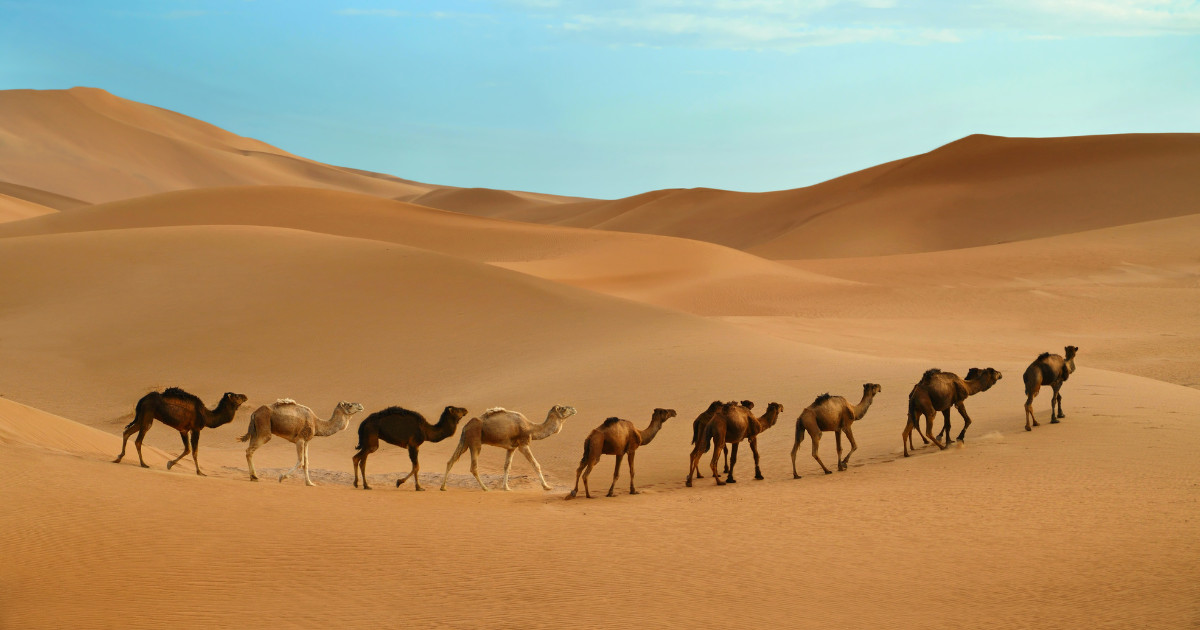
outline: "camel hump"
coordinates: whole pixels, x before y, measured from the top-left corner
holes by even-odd
[[[602,427],[612,426],[620,421],[620,417],[610,417],[603,421]]]
[[[496,414],[501,413],[506,413],[508,410],[502,407],[494,407],[486,410],[481,414],[481,417],[485,417]]]
[[[922,383],[928,381],[936,375],[941,373],[941,370],[937,368],[932,368],[923,373],[922,379]]]
[[[275,403],[277,405],[295,405],[297,404],[295,400],[288,398],[277,399]]]
[[[832,398],[831,394],[825,393],[815,398],[811,406],[817,406]]]
[[[1043,361],[1047,359],[1051,356],[1051,352],[1044,352],[1039,355],[1038,356],[1036,360],[1039,361]]]

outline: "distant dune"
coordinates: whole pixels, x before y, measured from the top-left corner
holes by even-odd
[[[1200,134],[1132,134],[1040,139],[973,135],[924,154],[881,165],[806,188],[763,193],[745,193],[708,189],[662,190],[613,201],[596,201],[528,208],[519,212],[462,206],[456,210],[543,223],[669,235],[720,243],[770,258],[789,259],[881,255],[973,247],[1196,213],[1200,189]]]

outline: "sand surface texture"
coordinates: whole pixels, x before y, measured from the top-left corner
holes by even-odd
[[[1196,135],[1037,139],[976,138],[805,189],[755,195],[717,191],[659,191],[615,202],[433,186],[313,162],[183,116],[92,90],[0,92],[0,472],[0,628],[74,627],[659,627],[757,625],[768,627],[1197,627],[1200,618],[1200,265]],[[407,451],[384,443],[368,460],[369,492],[350,487],[359,420],[392,404],[414,409],[433,422],[450,403],[477,415],[495,405],[521,411],[537,424],[556,403],[577,408],[559,433],[531,445],[553,490],[543,492],[528,461],[514,457],[510,492],[480,492],[464,456],[440,493],[443,470],[459,435],[420,448],[422,494],[393,482],[411,468]],[[785,412],[758,442],[764,480],[756,481],[749,447],[739,448],[735,485],[715,487],[706,454],[694,487],[685,487],[692,421],[713,399],[782,403]],[[965,443],[900,452],[908,392],[931,366],[964,375],[970,367],[995,367],[1004,378],[965,403],[972,419]],[[139,396],[180,385],[213,406],[226,390],[249,396],[231,423],[201,432],[198,478],[191,457],[165,470],[181,447],[177,431],[157,423],[145,438],[143,470],[132,447],[120,466],[112,463]],[[327,417],[340,399],[364,405],[348,430],[311,442],[312,487],[277,475],[295,463],[295,447],[276,436],[254,455],[261,482],[249,482],[241,437],[254,409],[286,396]],[[800,411],[826,390],[858,403],[865,381],[883,386],[866,416],[853,425],[858,446],[847,471],[824,476],[804,439],[794,480],[789,456]],[[590,478],[593,499],[566,501],[587,433],[613,415],[645,427],[655,406],[679,412],[636,456],[638,496],[630,496],[627,465],[609,499],[613,457],[605,456]],[[1038,353],[1079,345],[1078,369],[1062,389],[1066,419],[1050,426],[1048,389],[1033,404],[1042,426],[1024,432],[1022,372]],[[505,452],[485,445],[478,468],[489,488],[500,484]],[[824,434],[820,457],[834,469],[835,436]]]

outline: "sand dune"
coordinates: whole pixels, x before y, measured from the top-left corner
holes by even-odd
[[[8,399],[0,398],[0,445],[7,447],[21,446],[46,451],[79,455],[91,460],[101,459],[110,460],[119,452],[121,441],[119,436],[26,406]],[[168,458],[162,451],[148,446],[143,448],[143,457],[149,465],[163,469]],[[129,452],[136,460],[136,452],[130,439]]]
[[[1200,172],[1200,134],[1134,134],[1126,135],[1036,139],[971,136],[924,154],[888,163],[805,188],[763,193],[745,193],[708,189],[662,190],[613,201],[595,201],[493,213],[510,219],[675,236],[715,242],[776,259],[820,258],[892,254],[963,248],[1041,237],[1194,213],[1200,184],[1193,173]],[[484,207],[476,213],[494,214]]]
[[[14,197],[8,195],[0,194],[0,223],[19,220],[51,213],[55,212],[54,209]]]
[[[717,245],[674,238],[517,223],[458,214],[365,195],[326,190],[261,186],[181,191],[111,203],[0,227],[0,237],[131,228],[196,225],[251,225],[281,227],[402,244],[502,266],[547,279],[639,301],[705,315],[793,312],[789,304],[803,299],[814,285],[842,286],[849,282],[800,270]]]

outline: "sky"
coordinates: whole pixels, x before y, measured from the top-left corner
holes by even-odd
[[[972,133],[1034,137],[1141,132],[1200,132],[1200,2],[1168,0],[997,0],[949,1],[861,0],[254,0],[0,1],[0,89],[60,89],[83,84],[179,112],[313,159],[438,184],[614,198],[662,188],[703,187],[758,191],[800,187],[934,148]]]

